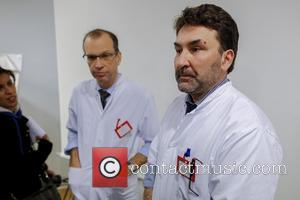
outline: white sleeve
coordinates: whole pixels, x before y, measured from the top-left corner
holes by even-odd
[[[29,116],[28,118],[27,116],[28,120],[27,125],[29,129],[30,135],[34,141],[37,136],[39,137],[43,137],[46,133],[44,129],[38,125],[38,124],[33,118]]]
[[[280,166],[282,159],[282,151],[280,143],[271,131],[257,128],[245,133],[233,133],[230,137],[225,139],[220,152],[216,157],[215,165],[218,165],[222,167],[222,173],[214,173],[210,175],[210,183],[209,187],[211,196],[214,200],[222,199],[235,200],[243,199],[244,200],[269,200],[274,199],[275,192],[278,180],[278,172],[274,171],[268,172],[269,168],[275,165]]]
[[[155,167],[157,165],[156,161],[158,149],[159,141],[159,134],[157,134],[155,138],[153,140],[150,147],[148,157],[148,165],[149,169],[155,169],[154,165]],[[156,176],[156,171],[154,170],[155,171],[147,170],[149,171],[145,174],[144,181],[144,187],[149,188],[153,188]],[[153,164],[153,167],[150,166],[152,166]]]
[[[68,107],[69,114],[67,124],[66,126],[68,130],[68,141],[66,146],[64,150],[65,155],[69,155],[71,150],[76,147],[78,147],[78,135],[77,131],[78,129],[77,125],[76,102],[75,104],[76,98],[74,90],[69,104],[69,109]]]
[[[157,163],[156,161],[159,145],[160,137],[160,133],[159,132],[153,140],[150,146],[148,157],[148,163],[154,165],[158,164]]]
[[[144,144],[139,151],[141,153],[147,156],[149,151],[150,145],[153,139],[157,133],[159,129],[159,121],[157,111],[155,104],[154,98],[151,95],[148,100],[144,113],[142,121],[139,126],[139,128],[138,132],[141,137],[144,141]]]

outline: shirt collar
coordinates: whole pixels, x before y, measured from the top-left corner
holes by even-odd
[[[107,89],[103,89],[106,91],[110,94],[112,94],[114,90],[118,84],[121,79],[121,76],[123,76],[119,73],[118,73],[116,82],[109,88]],[[98,92],[101,88],[102,89],[100,85],[98,84],[96,84],[96,89]]]

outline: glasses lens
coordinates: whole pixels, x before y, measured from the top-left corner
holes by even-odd
[[[96,55],[85,55],[83,56],[87,62],[93,62],[98,58],[103,61],[112,61],[114,58],[116,54],[117,53],[102,53],[104,54]]]
[[[87,61],[92,62],[96,60],[97,58],[97,56],[95,55],[86,55],[86,57]]]
[[[107,61],[111,61],[114,57],[115,54],[111,53],[103,53],[105,54],[101,54],[103,55],[101,56],[103,60]]]

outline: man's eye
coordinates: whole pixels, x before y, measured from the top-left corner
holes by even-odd
[[[175,49],[176,53],[178,54],[182,52],[182,49]]]
[[[111,54],[104,54],[100,56],[105,59],[113,55]]]
[[[87,55],[87,58],[90,60],[94,60],[98,57],[95,55]]]
[[[199,47],[193,47],[192,49],[191,47],[191,52],[196,52],[201,50],[201,48]]]

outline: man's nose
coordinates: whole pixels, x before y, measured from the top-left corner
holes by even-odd
[[[188,52],[184,51],[183,51],[175,57],[175,66],[177,69],[180,68],[187,66],[191,65],[190,64],[190,54]]]
[[[102,61],[98,56],[94,62],[94,66],[97,68],[101,68],[104,67],[103,61]]]

